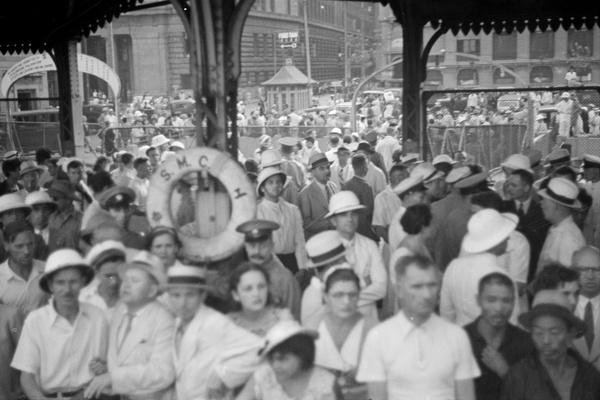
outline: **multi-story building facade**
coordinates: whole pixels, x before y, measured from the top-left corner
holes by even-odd
[[[538,30],[532,33],[526,30],[522,33],[478,34],[469,33],[465,35],[461,32],[456,36],[451,33],[441,36],[433,46],[429,56],[427,78],[424,87],[444,89],[455,89],[557,86],[566,85],[566,76],[571,68],[577,75],[576,82],[583,85],[600,84],[600,29],[595,25],[592,30],[559,30],[554,32],[549,28],[544,32]],[[382,66],[402,57],[402,27],[394,21],[394,17],[389,8],[380,7],[382,56],[377,62]],[[401,78],[403,67],[399,64],[381,75],[386,79]],[[433,36],[434,29],[429,25],[424,31],[424,44]],[[517,76],[507,73],[508,68]]]

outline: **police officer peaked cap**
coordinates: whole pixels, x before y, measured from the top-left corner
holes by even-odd
[[[274,230],[280,229],[280,225],[274,222],[266,220],[261,220],[258,219],[254,220],[248,221],[242,224],[237,227],[236,231],[245,235],[245,242],[255,242],[262,241],[269,238]]]

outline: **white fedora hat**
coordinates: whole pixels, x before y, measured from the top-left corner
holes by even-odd
[[[84,259],[78,252],[72,249],[61,249],[51,253],[46,262],[44,273],[39,281],[39,285],[42,290],[47,293],[51,293],[48,284],[49,277],[57,271],[68,268],[79,268],[83,273],[86,280],[86,286],[91,282],[94,276],[94,270]]]
[[[49,195],[46,191],[39,190],[30,193],[26,196],[25,200],[25,204],[32,207],[36,205],[49,205],[54,207],[58,207],[55,201],[52,200]]]
[[[171,148],[178,148],[184,150],[185,148],[184,144],[182,142],[178,141],[173,141],[170,145]]]
[[[31,211],[31,207],[26,204],[22,196],[18,194],[14,193],[10,193],[2,196],[0,196],[0,214],[9,210],[22,209],[28,213],[32,212]]]
[[[429,162],[424,162],[414,167],[414,168],[410,173],[410,177],[422,177],[424,183],[428,183],[445,176],[445,174],[437,169]]]
[[[492,248],[508,238],[510,234],[517,226],[514,217],[508,217],[493,209],[482,209],[471,217],[468,223],[468,232],[465,237],[462,244],[463,249],[470,253],[479,253],[484,252]]]
[[[508,168],[512,170],[524,170],[528,172],[532,173],[530,160],[527,156],[519,154],[513,154],[506,159],[501,165],[503,167]]]
[[[149,273],[158,283],[162,288],[166,283],[167,279],[165,273],[165,268],[160,258],[145,250],[142,250],[137,253],[128,263],[119,265],[119,273],[122,274],[127,270],[133,268],[139,268]]]
[[[193,288],[205,290],[211,290],[207,283],[206,276],[206,269],[200,267],[181,265],[176,265],[169,268],[167,272],[167,282],[165,286],[166,288],[183,287]]]
[[[120,242],[112,240],[108,240],[97,244],[90,250],[85,259],[87,263],[91,265],[95,269],[106,261],[110,259],[120,257],[124,260],[126,259],[126,249],[124,245]]]
[[[286,174],[279,169],[274,167],[267,167],[262,169],[258,176],[257,182],[256,189],[257,196],[262,197],[262,193],[260,191],[262,184],[269,178],[276,175],[280,175],[282,178],[282,184],[284,185],[287,179]]]
[[[403,180],[397,185],[392,189],[393,193],[399,196],[411,191],[428,191],[424,184],[422,175],[416,176],[410,176]]]
[[[452,184],[453,184],[471,175],[471,171],[469,167],[459,167],[461,168],[456,168],[451,171],[445,179],[447,183]]]
[[[283,163],[282,158],[278,151],[274,150],[266,150],[261,154],[261,158],[260,167],[263,168],[277,166]]]
[[[298,335],[305,335],[310,337],[313,339],[317,339],[319,335],[318,331],[302,327],[299,323],[294,320],[287,320],[283,321],[280,321],[269,330],[265,338],[266,342],[265,346],[259,351],[259,355],[264,356],[268,355],[271,350],[291,337]]]
[[[577,185],[568,179],[562,177],[558,177],[550,180],[546,189],[542,189],[537,193],[541,196],[564,206],[571,208],[581,208],[581,203],[577,198],[579,194],[579,189]]]
[[[32,160],[27,160],[29,161],[24,161],[20,166],[20,176],[22,177],[26,174],[33,171],[37,171],[37,172],[42,174],[43,170],[36,162]]]
[[[306,243],[306,249],[309,260],[308,259],[307,268],[316,268],[333,262],[340,259],[346,255],[346,250],[338,232],[334,230],[328,230],[319,233],[309,239]]]
[[[351,191],[342,191],[335,194],[330,198],[329,205],[329,213],[325,215],[325,218],[328,218],[334,215],[351,211],[356,210],[360,210],[365,209],[365,206],[360,204],[358,197]]]
[[[160,134],[152,138],[151,145],[151,146],[156,148],[157,147],[170,143],[170,139],[166,138],[164,135]]]

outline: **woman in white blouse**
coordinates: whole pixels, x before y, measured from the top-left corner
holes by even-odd
[[[326,311],[325,317],[318,327],[319,336],[316,342],[316,355],[315,364],[325,368],[336,374],[337,378],[337,383],[345,400],[367,398],[366,386],[356,382],[355,377],[360,357],[362,346],[367,333],[372,326],[367,323],[358,309],[358,304],[360,289],[359,278],[352,269],[334,267],[325,274],[324,281],[324,299]]]

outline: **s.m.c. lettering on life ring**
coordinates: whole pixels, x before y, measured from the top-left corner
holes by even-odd
[[[210,148],[201,147],[186,150],[163,163],[151,178],[147,204],[147,216],[151,227],[164,226],[178,229],[171,213],[171,197],[178,184],[187,174],[195,172],[208,174],[219,181],[226,189],[231,202],[231,216],[224,230],[214,237],[204,238],[183,234],[179,229],[179,234],[182,245],[182,251],[188,259],[200,262],[214,262],[222,260],[230,256],[243,245],[244,239],[242,234],[236,232],[237,226],[255,217],[257,208],[254,189],[244,170],[229,154]],[[202,207],[201,203],[196,207]]]

